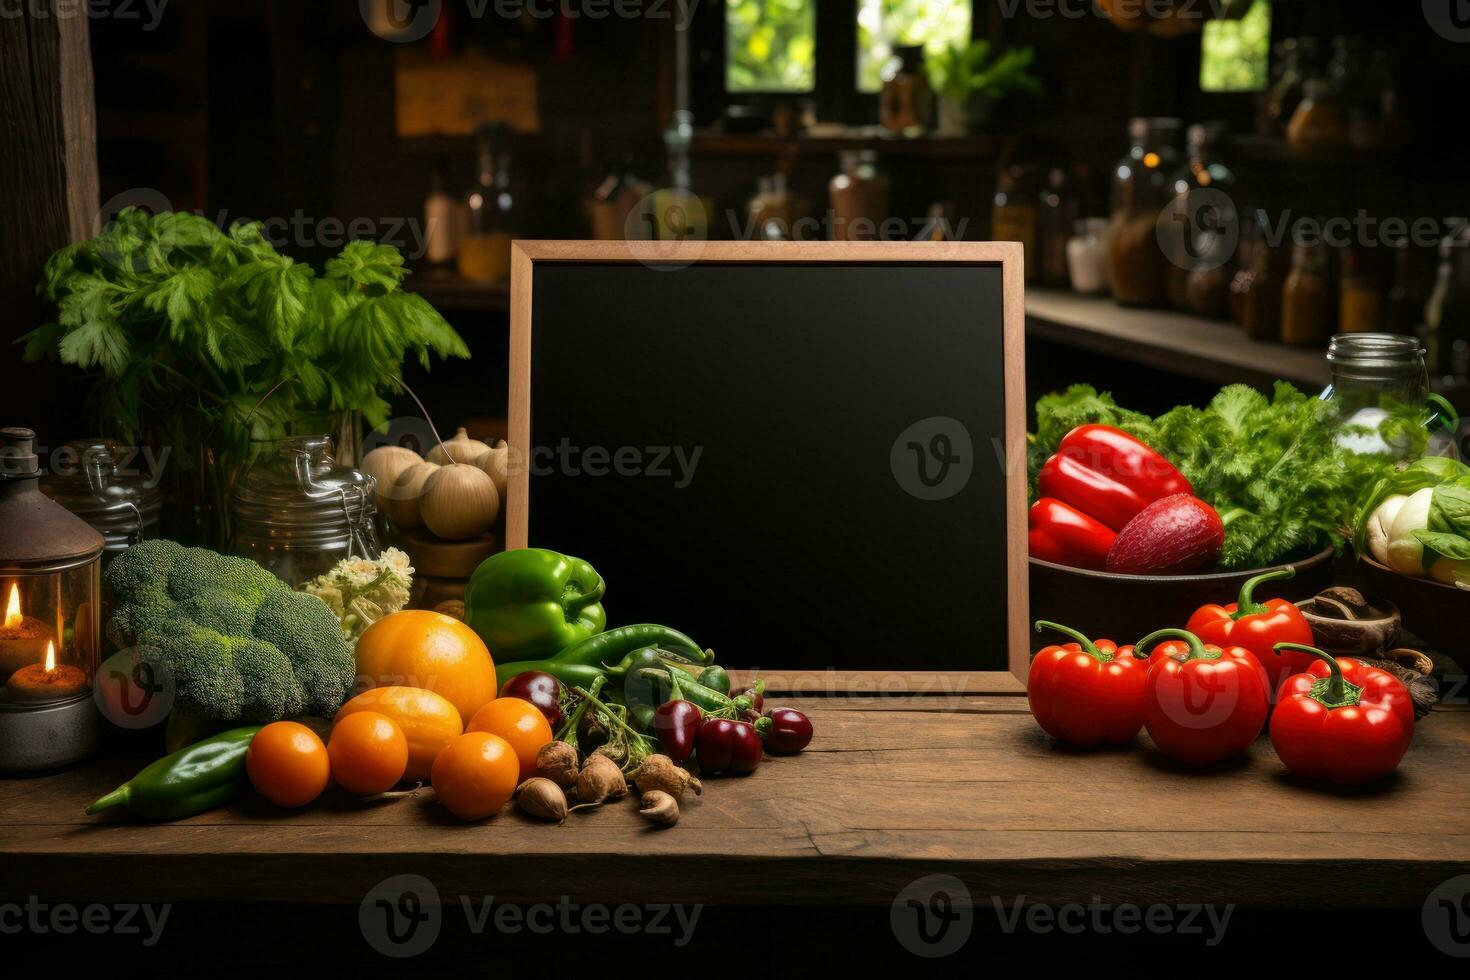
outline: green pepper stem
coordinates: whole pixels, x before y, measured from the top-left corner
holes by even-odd
[[[1238,609],[1232,616],[1232,620],[1239,620],[1247,616],[1264,614],[1269,611],[1268,607],[1254,601],[1253,594],[1255,588],[1263,582],[1288,579],[1295,577],[1295,569],[1290,565],[1249,578],[1242,586],[1238,598]]]
[[[1147,648],[1164,639],[1177,639],[1188,643],[1191,650],[1186,660],[1209,659],[1209,655],[1202,640],[1196,634],[1180,629],[1162,629],[1148,635],[1135,644],[1135,656],[1145,660],[1153,651]]]
[[[595,584],[592,588],[580,593],[563,593],[562,604],[570,618],[574,618],[585,608],[601,601],[605,593],[605,581],[599,574]]]
[[[1336,658],[1322,650],[1308,645],[1286,642],[1274,644],[1273,649],[1277,656],[1287,650],[1308,654],[1327,663],[1330,671],[1325,692],[1326,697],[1333,705],[1342,705],[1352,701],[1349,685]]]
[[[1038,633],[1048,629],[1061,633],[1073,639],[1081,647],[1082,651],[1097,660],[1105,663],[1112,658],[1098,649],[1092,640],[1074,629],[1049,621],[1037,621],[1034,628]]]

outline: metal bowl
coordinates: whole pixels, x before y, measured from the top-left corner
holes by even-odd
[[[1470,671],[1470,633],[1466,630],[1470,621],[1470,591],[1431,580],[1402,575],[1366,556],[1361,559],[1364,573],[1373,591],[1399,607],[1405,629],[1426,641],[1451,658],[1464,670]]]
[[[1293,562],[1256,569],[1173,576],[1128,575],[1068,567],[1034,558],[1029,559],[1031,620],[1045,619],[1072,627],[1093,638],[1105,638],[1128,645],[1159,628],[1183,628],[1194,611],[1203,604],[1233,602],[1245,581],[1266,571],[1289,566],[1297,572],[1292,579],[1272,582],[1259,598],[1283,597],[1295,601],[1310,597],[1331,584],[1333,550],[1330,546],[1312,556]],[[1032,647],[1035,651],[1058,640],[1055,635],[1033,634]]]

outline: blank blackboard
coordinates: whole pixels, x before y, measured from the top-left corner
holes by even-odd
[[[1008,333],[1006,246],[853,246],[696,245],[689,255],[660,251],[630,260],[627,244],[521,243],[513,291],[511,441],[529,462],[509,502],[509,543],[545,547],[588,558],[605,577],[610,625],[653,621],[677,627],[713,649],[726,666],[800,671],[971,672],[1014,680],[1017,625],[1024,659],[1025,573],[1023,468],[1005,465],[1022,434],[1020,325]]]

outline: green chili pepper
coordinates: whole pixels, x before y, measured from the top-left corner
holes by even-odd
[[[685,699],[710,712],[733,711],[736,707],[735,703],[723,694],[692,679],[678,677],[677,687]],[[674,677],[666,670],[644,669],[637,672],[647,680],[665,685],[661,690],[671,689],[674,684]]]
[[[630,653],[652,645],[667,648],[700,664],[707,664],[711,659],[689,637],[668,627],[651,624],[638,624],[618,628],[591,636],[561,651],[553,659],[567,663],[612,667]]]
[[[130,780],[99,799],[85,810],[88,815],[124,804],[135,814],[152,820],[175,820],[205,812],[229,802],[250,788],[246,769],[246,753],[251,741],[261,726],[255,726],[234,729],[196,743],[152,763]]]
[[[570,663],[557,659],[549,660],[523,661],[496,664],[497,690],[501,689],[513,677],[529,671],[537,671],[550,674],[567,687],[578,686],[587,687],[606,673],[600,666]]]

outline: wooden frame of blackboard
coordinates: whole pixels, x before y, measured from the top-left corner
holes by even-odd
[[[1015,243],[955,242],[713,242],[517,241],[512,245],[510,307],[508,439],[513,461],[531,459],[531,372],[533,341],[533,277],[536,263],[577,264],[803,264],[888,263],[918,265],[949,263],[1002,268],[1006,486],[1008,650],[1006,670],[876,671],[831,669],[824,671],[762,671],[768,689],[776,694],[1024,694],[1029,655],[1029,612],[1025,470],[1024,276],[1022,245]],[[512,464],[506,503],[506,548],[528,547],[530,467]]]

